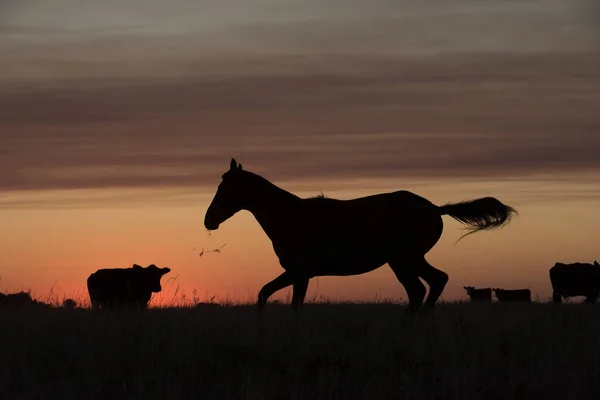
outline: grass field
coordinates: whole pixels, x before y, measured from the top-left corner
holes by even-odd
[[[268,305],[263,320],[259,321],[254,306],[231,306],[205,305],[201,307],[151,309],[146,312],[93,313],[88,309],[40,309],[0,311],[0,392],[3,399],[389,399],[600,399],[600,307],[587,305],[441,303],[433,314],[408,318],[402,305],[382,304],[307,304],[297,316],[293,314],[288,305]]]

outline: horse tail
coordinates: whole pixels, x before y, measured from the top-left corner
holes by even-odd
[[[486,197],[473,200],[458,202],[460,203],[449,203],[438,207],[440,215],[448,215],[460,222],[468,226],[467,228],[470,232],[462,236],[459,240],[466,236],[481,230],[488,230],[497,229],[502,227],[510,222],[512,216],[518,214],[514,208],[504,204],[492,197]]]

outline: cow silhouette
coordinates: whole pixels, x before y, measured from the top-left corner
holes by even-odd
[[[595,303],[600,293],[600,264],[594,260],[594,264],[584,263],[576,263],[566,264],[558,262],[550,269],[549,273],[553,291],[553,302],[557,303],[561,303],[563,298],[566,299],[570,297],[582,296],[586,297],[586,302],[591,303]]]
[[[530,289],[518,289],[510,290],[495,288],[491,290],[493,290],[497,298],[501,302],[531,302],[531,293]]]
[[[141,267],[140,265],[134,264],[132,268],[123,268],[101,269],[91,274],[87,280],[87,286],[93,310],[123,307],[130,307],[146,309],[153,292],[160,292],[162,289],[160,282],[163,275],[170,272],[169,267],[159,268],[153,264],[145,268]]]
[[[467,294],[473,302],[477,301],[490,302],[492,301],[492,288],[485,288],[477,289],[471,286],[465,286],[464,289],[466,290]]]

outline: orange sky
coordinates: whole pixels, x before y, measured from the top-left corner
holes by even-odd
[[[163,297],[173,299],[177,284],[189,297],[196,288],[203,300],[206,293],[221,299],[252,300],[262,285],[280,273],[280,268],[265,235],[249,213],[240,212],[209,236],[203,229],[203,216],[210,199],[206,189],[199,189],[195,195],[180,196],[143,203],[122,200],[84,208],[60,207],[17,209],[8,208],[0,211],[4,228],[0,233],[0,239],[4,245],[1,290],[31,289],[43,297],[56,282],[56,289],[64,295],[85,293],[85,280],[91,272],[104,267],[127,267],[134,263],[171,266],[173,272],[167,278],[177,277],[175,284],[166,282]],[[462,286],[530,287],[534,293],[542,297],[551,294],[547,270],[556,262],[589,262],[598,257],[597,238],[600,233],[600,214],[597,210],[599,174],[591,184],[542,182],[537,180],[493,183],[435,181],[406,184],[380,182],[381,188],[372,192],[391,190],[395,186],[413,190],[437,203],[493,195],[518,208],[520,216],[500,231],[478,233],[453,244],[463,232],[459,223],[444,217],[445,231],[439,243],[428,255],[429,262],[449,273],[451,278],[443,298],[455,299],[464,297]],[[358,277],[322,278],[312,280],[308,298],[321,295],[335,299],[368,299],[405,297],[405,292],[386,265],[375,272]],[[326,195],[344,198],[366,194],[369,190],[325,191]],[[198,254],[200,248],[213,249],[227,243],[220,253]],[[300,195],[313,195],[316,191],[299,191]],[[275,298],[286,298],[286,289]]]
[[[258,289],[281,272],[268,240],[250,214],[241,212],[209,237],[203,226],[204,213],[232,156],[248,169],[299,195],[347,198],[400,189],[412,190],[437,204],[491,195],[518,209],[520,216],[500,231],[477,233],[454,245],[463,227],[447,216],[441,242],[427,255],[430,262],[451,275],[444,299],[464,298],[464,285],[516,288],[529,287],[542,298],[551,294],[547,270],[556,262],[590,262],[600,258],[596,245],[600,232],[600,133],[600,72],[596,10],[567,0],[509,2],[438,2],[427,7],[407,1],[362,3],[357,0],[282,4],[276,0],[174,2],[33,0],[7,3],[0,19],[0,197],[1,291],[28,289],[43,297],[54,286],[62,295],[86,298],[85,278],[98,268],[154,264],[171,267],[161,298],[172,299],[178,286],[189,297],[196,288],[202,301],[206,293],[219,299],[254,300]],[[405,297],[404,291],[387,266],[359,277],[312,279],[307,298],[364,299]],[[227,242],[221,253],[198,254],[197,248],[214,249]],[[288,289],[274,297],[286,297]]]

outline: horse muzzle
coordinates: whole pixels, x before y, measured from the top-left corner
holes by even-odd
[[[211,231],[216,230],[219,228],[220,224],[216,222],[208,220],[205,220],[204,225],[206,229]]]

